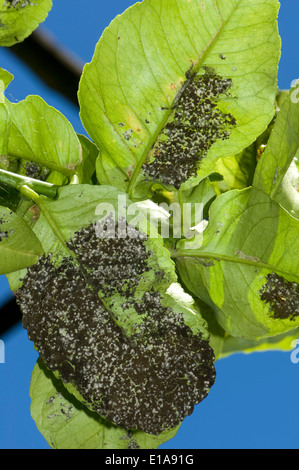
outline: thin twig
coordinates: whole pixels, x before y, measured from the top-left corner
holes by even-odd
[[[16,302],[16,298],[12,298],[12,299],[6,302],[0,309],[1,314],[0,331],[0,338],[6,333],[13,327],[17,325],[20,321],[22,317],[21,312]]]
[[[52,37],[49,32],[42,27],[35,31],[26,39],[22,42],[7,49],[17,56],[28,66],[51,88],[57,91],[77,106],[78,106],[77,92],[83,66],[81,60],[74,56],[73,53],[67,50]]]

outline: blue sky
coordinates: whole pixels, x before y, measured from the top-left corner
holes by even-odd
[[[299,417],[299,365],[291,362],[289,353],[272,352],[249,355],[239,354],[216,363],[217,380],[209,395],[195,410],[191,417],[186,418],[177,436],[161,447],[170,449],[223,448],[288,448],[295,449],[299,448],[297,425]],[[31,373],[38,356],[21,325],[20,325],[1,338],[5,344],[5,363],[0,365],[0,449],[48,449],[48,445],[37,429],[30,415],[30,402],[28,393]],[[66,0],[53,0],[54,6],[43,26],[64,46],[68,48],[85,63],[91,60],[95,45],[104,29],[113,18],[135,2],[126,0],[89,1],[87,8],[85,2]],[[15,79],[8,89],[6,96],[13,102],[23,99],[30,94],[37,94],[43,97],[48,103],[61,111],[71,122],[77,132],[84,132],[76,108],[59,95],[49,89],[26,67],[3,47],[0,51],[0,66],[8,70],[15,75]],[[279,26],[282,39],[282,54],[278,76],[280,88],[288,88],[293,79],[299,78],[299,4],[298,0],[282,0],[279,18]],[[0,307],[10,296],[9,286],[5,277],[0,275]]]

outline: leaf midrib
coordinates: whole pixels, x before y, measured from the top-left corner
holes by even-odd
[[[79,268],[81,273],[84,278],[86,285],[86,289],[90,285],[87,278],[88,272],[81,264],[78,260],[76,255],[71,249],[67,247],[67,242],[57,222],[51,213],[43,202],[42,198],[38,197],[34,202],[38,205],[48,225],[52,231],[55,237],[60,243],[63,247],[66,253],[72,258]],[[104,307],[111,317],[111,320],[115,321],[113,313],[109,305],[99,296],[97,291],[92,287],[93,292],[97,296],[98,300]]]
[[[221,254],[210,252],[203,252],[196,250],[180,250],[172,253],[172,258],[177,259],[184,258],[193,259],[209,259],[215,261],[223,261],[232,263],[236,263],[242,265],[248,265],[254,267],[263,269],[280,274],[285,277],[292,276],[295,274],[293,273],[287,272],[280,269],[272,265],[258,261],[254,261],[237,257]]]
[[[128,185],[127,191],[129,198],[133,199],[133,194],[136,183],[142,167],[146,161],[149,152],[157,140],[160,134],[165,126],[173,111],[173,106],[177,99],[185,88],[187,83],[191,81],[201,67],[207,55],[216,44],[220,34],[223,30],[225,26],[229,23],[240,4],[243,0],[239,0],[235,7],[225,22],[222,17],[219,9],[217,0],[215,0],[215,8],[219,16],[221,23],[218,29],[215,34],[207,45],[205,49],[202,50],[196,62],[192,64],[191,68],[188,70],[193,72],[190,77],[185,81],[175,97],[172,104],[169,108],[169,111],[165,112],[164,118],[161,122],[160,126],[157,126],[157,128],[153,135],[153,137],[147,144],[141,157],[138,161],[135,167]]]

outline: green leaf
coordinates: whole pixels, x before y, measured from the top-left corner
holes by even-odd
[[[299,335],[299,328],[274,337],[267,338],[257,341],[244,340],[242,339],[230,336],[226,337],[223,342],[222,350],[220,354],[217,359],[225,358],[233,354],[240,353],[246,354],[257,353],[272,351],[277,351],[288,352],[293,349],[293,341],[297,339]]]
[[[76,174],[78,178],[80,184],[85,184],[92,183],[92,178],[95,172],[95,166],[96,160],[99,154],[99,150],[95,144],[89,140],[86,136],[78,134],[78,138],[80,142],[82,149],[82,162],[77,169]]]
[[[20,197],[19,191],[5,184],[1,183],[0,186],[0,206],[3,206],[8,208],[14,212],[16,212],[19,203]]]
[[[139,430],[155,435],[177,427],[187,414],[191,413],[194,405],[204,399],[214,382],[213,352],[209,345],[205,322],[196,308],[192,297],[184,292],[177,279],[174,263],[162,240],[141,211],[136,228],[136,205],[133,212],[124,194],[111,187],[84,185],[71,185],[59,189],[57,200],[36,197],[34,201],[41,211],[39,219],[34,225],[34,231],[40,240],[47,255],[27,271],[23,284],[16,294],[23,313],[23,324],[44,362],[50,370],[57,372],[69,390],[88,407],[115,424],[130,430]]]
[[[250,188],[240,191],[230,191],[218,197],[211,206],[209,224],[203,234],[203,244],[199,247],[196,241],[179,241],[178,251],[173,254],[176,259],[180,276],[185,286],[214,309],[218,320],[223,329],[232,335],[246,339],[255,340],[285,332],[295,328],[299,325],[298,283],[299,279],[298,259],[299,245],[298,237],[299,222],[261,191]]]
[[[4,69],[0,68],[0,102],[2,103],[4,102],[3,93],[4,91],[12,80],[13,80],[13,75]]]
[[[223,177],[228,189],[242,189],[252,185],[255,170],[257,161],[256,143],[252,143],[248,148],[236,155],[229,157],[220,159],[217,163],[215,168]]]
[[[4,96],[4,91],[9,84],[13,77],[10,73],[0,67],[0,169],[1,167],[1,161],[2,155],[6,153],[7,149],[7,144],[9,133],[10,119],[7,111],[3,103],[5,99]]]
[[[11,46],[16,43],[23,41],[28,36],[37,28],[39,24],[45,20],[52,7],[52,0],[35,0],[32,2],[29,0],[2,0],[2,6],[0,6],[0,46]]]
[[[38,96],[29,96],[24,100],[16,104],[12,104],[6,99],[5,103],[11,118],[11,126],[7,152],[9,157],[20,158],[47,168],[52,170],[56,170],[66,176],[73,176],[76,172],[76,168],[82,163],[82,149],[79,139],[68,120],[58,111],[54,108],[50,106]]]
[[[195,187],[188,191],[180,191],[174,194],[174,202],[178,201],[181,205],[184,204],[192,204],[201,203],[203,206],[203,220],[207,217],[210,206],[212,202],[216,197],[216,193],[214,187],[209,178],[205,178]],[[192,218],[191,223],[192,228],[196,223],[196,219]],[[192,215],[194,218],[195,214],[193,212]]]
[[[287,352],[292,350],[294,345],[293,341],[297,339],[299,335],[299,328],[287,332],[273,337],[268,337],[257,341],[251,340],[247,340],[229,335],[218,323],[213,309],[198,299],[197,303],[203,316],[208,324],[208,329],[210,336],[210,343],[215,355],[215,360],[223,359],[237,353],[248,354],[260,352],[277,351]]]
[[[125,11],[122,15],[116,17],[105,31],[97,46],[91,63],[86,65],[81,78],[79,90],[80,113],[84,126],[101,151],[97,167],[98,180],[103,184],[110,184],[128,192],[131,198],[148,198],[150,185],[157,181],[168,187],[188,189],[197,185],[199,180],[213,172],[217,160],[240,152],[251,144],[266,129],[274,114],[274,105],[277,88],[277,68],[280,52],[280,42],[276,20],[278,8],[278,0],[271,0],[265,3],[258,0],[207,1],[171,0],[144,0]]]
[[[91,411],[68,392],[61,381],[55,378],[54,374],[49,371],[39,359],[32,373],[30,390],[31,404],[31,414],[38,428],[52,448],[59,449],[126,449],[131,448],[154,449],[176,435],[177,429],[154,436],[139,431],[129,432],[122,428],[116,426],[100,417],[97,413]]]
[[[39,257],[43,252],[41,244],[28,225],[21,217],[14,213],[8,208],[0,206],[0,275],[12,272],[29,266],[37,262]]]
[[[293,217],[299,218],[299,172],[296,165],[295,161],[293,161],[290,166],[285,175],[279,187],[274,196],[274,200],[275,200],[290,213]]]
[[[271,134],[266,147],[258,163],[254,177],[253,186],[264,191],[273,198],[279,189],[285,175],[299,148],[299,101],[296,96],[298,85],[295,84],[283,101],[274,124]]]

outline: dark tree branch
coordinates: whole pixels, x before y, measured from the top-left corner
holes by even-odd
[[[73,57],[69,51],[65,51],[50,35],[39,29],[21,43],[12,46],[8,50],[17,56],[28,66],[51,88],[57,91],[78,107],[77,93],[79,82],[82,71],[83,64],[77,58]],[[0,337],[21,321],[21,313],[14,297],[6,303],[0,310]]]
[[[0,338],[1,338],[3,334],[7,333],[10,329],[19,323],[21,319],[21,313],[14,297],[1,307],[0,312]]]
[[[82,72],[83,64],[68,51],[67,51],[50,36],[51,35],[40,28],[32,33],[29,37],[22,42],[10,47],[8,50],[17,56],[28,66],[51,88],[57,91],[73,103],[78,106],[77,94],[80,77]]]

